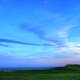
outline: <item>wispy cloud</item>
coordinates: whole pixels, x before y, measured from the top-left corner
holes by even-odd
[[[58,46],[57,52],[59,53],[58,56],[60,56],[59,54],[61,53],[62,56],[61,57],[63,56],[64,58],[67,58],[67,59],[71,57],[71,58],[75,58],[75,57],[80,56],[80,44],[79,43],[77,44],[77,43],[72,42],[69,40],[69,34],[70,34],[70,31],[72,28],[76,27],[76,25],[66,25],[66,27],[63,28],[56,33],[57,35],[56,37],[53,38],[51,37],[51,38],[47,38],[45,36],[46,35],[45,31],[42,30],[41,28],[37,27],[28,28],[27,26],[24,26],[26,28],[26,32],[28,30],[28,31],[32,32],[36,35],[41,39],[45,40],[45,41],[48,41],[53,43],[56,43],[57,46]],[[56,55],[56,54],[55,55]],[[62,54],[63,54],[63,55]],[[64,55],[65,54],[65,55]]]
[[[61,53],[65,54],[65,59],[68,54],[67,60],[69,58],[70,58],[74,60],[74,59],[77,60],[76,56],[77,57],[80,56],[80,43],[76,43],[69,40],[69,38],[70,30],[75,27],[76,29],[76,26],[74,25],[72,26],[68,26],[70,27],[66,29],[66,27],[64,31],[64,29],[60,32],[58,34],[59,37],[61,37],[65,45],[65,46],[59,48],[58,51]]]
[[[39,39],[44,40],[48,42],[51,42],[54,44],[54,43],[59,47],[60,46],[64,46],[63,42],[58,38],[57,37],[51,38],[47,38],[46,36],[46,32],[42,29],[39,27],[30,27],[29,25],[29,27],[25,24],[24,24],[20,26],[21,31],[22,30],[31,32],[38,36],[38,38],[41,38]],[[48,44],[52,45],[50,43]]]
[[[18,44],[25,45],[38,46],[54,46],[50,44],[45,43],[43,44],[30,43],[19,41],[7,39],[0,39],[0,43],[9,43]],[[3,44],[0,45],[2,46],[9,47],[7,45]]]
[[[63,27],[59,30],[56,32],[56,37],[46,37],[46,33],[45,30],[44,30],[40,27],[36,26],[38,27],[32,27],[28,26],[25,24],[23,25],[22,26],[21,24],[20,29],[26,31],[27,32],[28,31],[33,33],[39,37],[37,38],[39,38],[46,41],[51,42],[53,42],[48,44],[52,44],[55,43],[56,44],[58,49],[57,49],[59,53],[66,53],[65,56],[68,55],[75,56],[75,53],[79,53],[80,51],[80,49],[79,44],[75,44],[75,43],[70,41],[69,38],[70,31],[71,29],[76,27],[76,24],[72,24],[64,25],[64,27]]]

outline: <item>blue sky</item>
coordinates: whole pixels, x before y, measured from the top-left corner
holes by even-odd
[[[42,67],[59,66],[67,64],[80,64],[80,35],[80,23],[79,25],[80,17],[80,0],[0,0],[0,67]]]

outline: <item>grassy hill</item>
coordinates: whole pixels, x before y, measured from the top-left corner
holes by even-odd
[[[0,71],[0,80],[80,80],[80,65],[74,65],[68,64],[70,65],[66,65],[63,67],[59,67],[51,68],[44,70],[17,70],[9,72],[7,71]]]

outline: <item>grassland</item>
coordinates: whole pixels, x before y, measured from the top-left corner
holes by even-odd
[[[5,72],[1,71],[0,74],[0,80],[80,80],[80,66],[75,67],[77,66],[67,66],[65,67],[51,68],[52,69],[44,70],[18,70],[10,72],[5,71],[7,72]]]

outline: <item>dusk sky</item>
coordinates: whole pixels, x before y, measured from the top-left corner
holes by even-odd
[[[0,0],[0,67],[44,67],[57,66],[61,66],[67,64],[80,64],[80,0]]]

